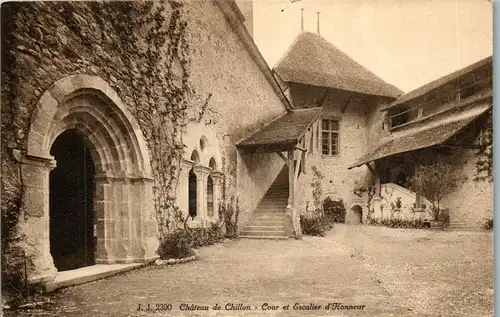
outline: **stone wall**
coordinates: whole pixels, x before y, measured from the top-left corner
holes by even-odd
[[[161,219],[176,220],[170,213],[175,203],[180,159],[186,155],[184,151],[194,145],[184,143],[183,136],[189,137],[185,128],[190,122],[210,128],[212,144],[217,144],[218,164],[227,179],[224,193],[237,196],[243,192],[246,203],[242,209],[242,213],[250,213],[253,206],[260,200],[259,194],[272,183],[270,177],[256,177],[262,172],[250,169],[238,169],[238,153],[235,146],[237,142],[268,122],[285,113],[285,106],[258,64],[239,34],[235,30],[238,26],[225,15],[216,1],[191,1],[184,3],[171,0],[162,2],[49,2],[9,3],[2,7],[2,28],[10,32],[2,32],[2,103],[2,214],[13,222],[2,222],[12,228],[22,208],[20,166],[13,157],[13,150],[25,151],[34,110],[42,95],[47,90],[64,95],[64,87],[52,86],[60,79],[75,75],[89,75],[109,85],[109,91],[115,93],[137,122],[149,148],[156,210]],[[260,157],[253,167],[267,166],[265,170],[270,175],[279,173],[279,156]],[[238,171],[245,181],[237,186]],[[169,227],[168,222],[159,225]]]
[[[339,196],[343,201],[349,213],[351,206],[358,204],[365,209],[366,205],[353,191],[356,186],[365,186],[372,185],[372,175],[365,166],[348,170],[348,167],[369,150],[371,146],[377,142],[375,138],[369,138],[372,134],[378,138],[381,133],[371,133],[372,130],[381,129],[381,120],[376,116],[380,115],[377,110],[383,104],[381,100],[377,100],[373,97],[345,91],[324,88],[297,84],[291,84],[291,91],[292,99],[296,107],[304,107],[317,106],[322,99],[323,118],[336,118],[340,120],[340,132],[339,136],[340,152],[338,156],[328,156],[320,154],[320,159],[312,160],[324,177],[322,181],[323,196]]]
[[[472,227],[481,228],[485,223],[487,219],[493,219],[493,182],[486,180],[473,180],[477,174],[475,165],[478,159],[475,150],[467,149],[460,149],[453,153],[453,165],[456,169],[456,173],[464,177],[463,182],[459,183],[456,189],[450,194],[443,198],[441,205],[445,208],[449,208],[450,216],[451,221],[455,220],[469,225]]]

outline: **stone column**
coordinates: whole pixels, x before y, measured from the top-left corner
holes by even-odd
[[[154,180],[146,176],[142,176],[133,180],[131,190],[132,199],[138,199],[137,202],[132,201],[132,216],[133,214],[132,230],[136,248],[134,249],[133,262],[150,262],[160,257],[157,253],[159,242],[159,238],[158,225],[156,217],[156,212],[154,207],[153,186]]]
[[[214,214],[213,219],[217,221],[220,217],[219,212],[219,205],[221,197],[222,192],[221,191],[221,187],[223,175],[223,173],[216,171],[212,171],[210,175],[213,181],[213,206]]]
[[[50,156],[46,157],[38,156],[23,156],[20,151],[14,151],[14,157],[21,164],[22,200],[24,214],[19,215],[19,225],[20,233],[25,234],[24,247],[25,253],[28,259],[28,281],[32,284],[49,282],[53,280],[57,271],[54,265],[50,250],[50,217],[49,194],[49,173],[56,165],[54,158]]]
[[[177,202],[178,206],[182,212],[183,217],[189,217],[189,201],[188,203],[189,196],[188,192],[189,184],[189,172],[192,168],[194,166],[194,162],[186,159],[182,159],[180,167],[179,176],[177,187]]]
[[[114,177],[114,190],[115,194],[113,203],[111,204],[114,206],[116,219],[118,220],[116,223],[116,234],[117,240],[116,251],[117,263],[133,263],[132,252],[132,245],[133,238],[131,235],[131,230],[132,218],[130,204],[130,195],[131,197],[130,188],[131,186],[129,177],[124,171]]]
[[[114,194],[113,179],[109,173],[104,173],[95,176],[96,191],[94,201],[94,209],[96,221],[97,231],[96,260],[96,264],[103,264],[116,263],[116,259],[115,248],[117,244],[116,228],[118,219],[116,217],[114,213]]]
[[[206,199],[207,181],[210,170],[209,168],[202,166],[197,165],[192,168],[197,178],[197,215],[193,222],[201,225],[203,223],[208,219],[206,207]]]

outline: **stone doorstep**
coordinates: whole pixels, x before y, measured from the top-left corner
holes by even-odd
[[[94,281],[124,272],[129,271],[149,264],[147,263],[131,263],[129,264],[98,264],[77,269],[59,272],[57,272],[54,280],[45,284],[45,292],[51,292],[59,288],[73,286]]]

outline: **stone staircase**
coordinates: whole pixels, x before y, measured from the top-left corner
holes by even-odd
[[[256,210],[252,215],[246,226],[243,229],[240,236],[241,238],[260,239],[288,239],[285,235],[285,213],[288,200],[289,191],[288,182],[288,168],[285,164],[285,166],[276,178],[260,202]]]
[[[478,231],[482,229],[478,226],[474,224],[469,223],[462,220],[456,220],[450,219],[450,221],[449,226],[445,229],[448,231]]]

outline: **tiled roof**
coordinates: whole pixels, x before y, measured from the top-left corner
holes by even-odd
[[[266,126],[238,144],[237,147],[249,152],[273,152],[290,150],[294,148],[310,126],[316,121],[320,114],[322,109],[320,108],[310,108],[308,109],[299,109],[290,111],[279,118],[271,122]]]
[[[320,35],[308,32],[302,32],[298,37],[275,67],[274,70],[284,81],[293,82],[324,87],[328,87],[367,94],[391,97],[396,98],[402,95],[403,92],[394,86],[385,82],[370,71],[356,62],[322,37]]]
[[[492,66],[492,55],[475,63],[438,79],[405,94],[400,97],[389,105],[386,109],[390,108],[416,98],[424,95],[446,84],[458,79],[464,75],[468,73],[472,72],[484,66],[489,65],[490,69]]]
[[[361,157],[357,162],[349,167],[349,169],[363,165],[376,160],[402,153],[429,147],[445,143],[447,141],[491,108],[491,105],[486,106],[473,111],[469,111],[464,115],[460,116],[459,120],[448,121],[438,125],[432,125],[420,130],[387,140],[370,152]]]

